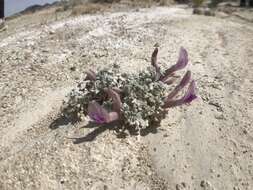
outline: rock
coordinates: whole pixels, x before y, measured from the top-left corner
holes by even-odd
[[[184,182],[180,183],[182,184],[176,184],[176,190],[183,190],[187,188],[187,184]]]
[[[223,3],[225,4],[221,3],[217,6],[217,10],[221,12],[223,12],[227,14],[230,14],[236,11],[237,9],[238,8],[234,5],[233,7],[232,5],[228,3]]]
[[[75,66],[71,66],[70,69],[72,71],[76,71],[76,67]]]
[[[236,2],[220,2],[222,3],[218,3],[217,7],[237,7],[240,5]]]
[[[216,190],[214,188],[209,181],[203,180],[200,182],[200,187],[204,190]]]
[[[248,134],[248,132],[245,128],[243,131],[244,134]]]
[[[50,35],[54,35],[55,33],[55,31],[51,30],[49,32]]]
[[[193,10],[193,14],[195,14],[202,15],[203,9],[198,8],[194,8]]]
[[[208,16],[215,16],[214,10],[213,12],[210,8],[198,7],[199,8],[194,8],[193,10],[193,14],[203,15]]]

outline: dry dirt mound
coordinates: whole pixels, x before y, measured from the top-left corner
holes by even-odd
[[[192,15],[192,10],[181,7],[163,8],[158,7],[129,12],[107,13],[103,15],[89,15],[71,18],[46,24],[37,24],[26,27],[17,27],[18,31],[7,36],[0,34],[0,140],[0,189],[178,189],[229,189],[244,190],[253,188],[253,131],[252,127],[253,117],[253,72],[251,68],[253,64],[253,23],[245,23],[234,20]],[[175,63],[180,46],[184,46],[189,52],[191,69],[197,81],[200,98],[190,106],[171,110],[156,134],[150,134],[144,137],[117,138],[113,131],[94,127],[88,128],[85,121],[74,126],[59,119],[57,126],[51,127],[57,117],[61,101],[69,90],[88,68],[98,69],[116,62],[120,64],[122,72],[134,72],[145,68],[149,64],[149,57],[156,43],[160,44],[160,63],[166,65]],[[85,137],[76,141],[66,138],[74,136]]]

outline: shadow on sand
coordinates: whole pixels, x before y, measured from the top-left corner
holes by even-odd
[[[81,121],[77,118],[72,117],[71,119],[64,116],[65,115],[61,115],[57,117],[49,126],[50,129],[54,130],[59,128],[60,126],[67,125],[70,123],[73,124],[79,121]]]
[[[150,127],[143,129],[139,130],[135,130],[132,128],[127,128],[126,130],[122,130],[119,126],[122,125],[118,122],[116,122],[108,124],[104,124],[100,125],[92,122],[89,122],[88,124],[80,128],[94,128],[94,130],[83,137],[71,138],[68,139],[72,139],[74,144],[78,144],[86,142],[94,141],[96,138],[98,136],[107,130],[113,130],[115,131],[118,138],[126,138],[128,135],[135,136],[139,135],[144,136],[149,135],[147,134],[153,133],[153,134],[157,133],[157,129],[160,125],[159,124],[155,124]],[[70,123],[73,124],[77,122],[79,120],[73,119],[69,119],[63,116],[60,116],[51,123],[49,127],[50,129],[54,130],[58,128],[63,125],[66,125]]]

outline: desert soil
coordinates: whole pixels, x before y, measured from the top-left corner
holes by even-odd
[[[54,16],[50,19],[41,13],[23,16],[7,21],[8,29],[0,33],[0,166],[0,189],[6,190],[19,189],[99,189],[117,190],[122,189],[136,190],[152,189],[201,190],[249,190],[253,189],[253,57],[253,23],[234,17],[206,17],[192,14],[192,9],[180,6],[173,7],[160,7],[93,15],[87,15],[56,20]],[[168,115],[156,133],[151,133],[144,136],[129,136],[125,138],[118,138],[114,132],[103,128],[86,128],[87,120],[74,125],[59,120],[58,125],[52,125],[59,114],[60,107],[65,96],[83,76],[84,71],[90,68],[96,70],[116,63],[120,64],[122,72],[135,72],[146,68],[150,63],[150,56],[156,43],[160,45],[159,60],[165,67],[175,63],[181,45],[189,51],[190,67],[197,82],[199,99],[188,106],[170,109]],[[83,137],[77,142],[67,137]]]

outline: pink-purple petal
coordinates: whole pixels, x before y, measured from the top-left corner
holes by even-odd
[[[179,85],[182,89],[184,87],[190,82],[191,78],[191,71],[187,71],[180,82]]]
[[[169,68],[169,69],[166,70],[164,76],[160,77],[161,82],[162,81],[166,81],[168,77],[174,73],[174,72],[182,69],[185,68],[188,63],[188,54],[186,50],[182,46],[180,49],[179,57],[177,63]]]
[[[93,101],[89,103],[88,108],[88,114],[91,119],[95,122],[100,124],[107,123],[109,120],[109,114],[107,110],[105,109],[100,105],[97,102]]]
[[[85,80],[96,80],[96,73],[94,71],[90,70],[88,71],[86,71],[86,76]]]
[[[156,47],[152,54],[151,61],[152,66],[157,67],[158,66],[157,63],[158,47],[157,49]]]
[[[187,71],[185,75],[183,77],[179,84],[180,85],[177,85],[174,89],[167,97],[166,101],[168,101],[177,95],[179,92],[181,90],[190,82],[191,78],[191,72],[189,71]]]
[[[117,121],[119,118],[119,114],[116,112],[110,112],[109,115],[109,122]]]
[[[88,115],[90,116],[90,118],[97,123],[100,124],[106,123],[106,121],[104,117],[97,113],[92,113]]]
[[[181,99],[173,100],[168,100],[164,103],[163,108],[166,108],[164,109],[171,107],[179,106],[185,104],[190,103],[197,98],[196,91],[196,85],[194,79],[190,84],[188,88],[188,89],[185,94]]]
[[[155,48],[154,52],[152,53],[151,60],[151,65],[155,68],[156,72],[155,81],[156,79],[156,81],[160,79],[158,78],[160,78],[162,74],[161,75],[161,70],[158,64],[157,59],[158,52],[158,48]]]
[[[190,84],[188,89],[184,97],[183,96],[184,103],[189,103],[193,101],[193,100],[197,98],[196,93],[196,84],[194,80],[190,83]]]
[[[122,112],[121,111],[122,104],[120,96],[117,92],[111,89],[105,89],[105,91],[108,95],[111,99],[112,97],[113,103],[113,110],[117,112],[118,113]]]
[[[179,57],[177,62],[175,66],[175,69],[176,71],[182,69],[187,65],[188,61],[188,54],[185,48],[181,47],[180,50]]]

